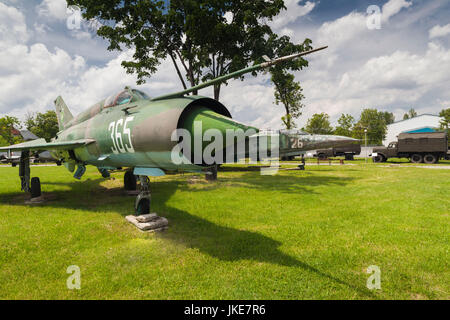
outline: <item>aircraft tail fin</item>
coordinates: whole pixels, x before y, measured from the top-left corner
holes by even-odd
[[[59,128],[59,130],[62,130],[66,128],[67,123],[71,121],[73,118],[73,116],[61,96],[57,96],[59,97],[55,100],[55,106],[57,117]]]

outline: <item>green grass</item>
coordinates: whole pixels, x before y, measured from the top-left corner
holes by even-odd
[[[165,233],[143,234],[125,220],[124,216],[132,213],[134,198],[125,196],[122,190],[123,173],[115,173],[112,180],[103,179],[93,167],[89,169],[81,182],[75,181],[63,167],[32,167],[32,175],[41,177],[43,193],[50,199],[44,204],[31,206],[23,204],[27,197],[20,190],[17,168],[0,168],[0,299],[7,299],[335,299],[450,299],[449,253],[450,237],[450,170],[392,167],[357,164],[350,166],[308,166],[306,171],[281,171],[277,176],[261,176],[258,171],[229,166],[219,173],[219,181],[208,183],[202,177],[191,174],[152,178],[152,210],[169,219],[170,227]],[[81,269],[81,290],[67,290],[66,285],[66,267],[77,264]],[[366,268],[375,264],[381,268],[381,290],[368,290]]]

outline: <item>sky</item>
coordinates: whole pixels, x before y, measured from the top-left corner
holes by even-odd
[[[363,108],[373,108],[394,113],[397,120],[401,120],[404,113],[413,108],[420,114],[425,113],[438,114],[442,109],[450,107],[450,0],[285,0],[286,9],[269,24],[276,33],[290,36],[294,42],[301,43],[306,38],[312,39],[314,47],[329,45],[328,49],[308,56],[309,67],[294,74],[303,89],[305,107],[302,115],[296,122],[300,129],[312,114],[324,112],[329,114],[333,126],[342,113],[352,114],[357,120]],[[107,51],[107,42],[95,35],[95,26],[81,20],[80,28],[74,28],[74,13],[68,9],[65,0],[0,0],[0,116],[9,115],[16,116],[23,120],[27,114],[54,109],[53,102],[58,95],[62,96],[73,113],[76,114],[128,85],[140,88],[153,97],[182,89],[171,61],[164,61],[157,72],[143,86],[136,86],[136,77],[125,72],[119,63],[130,58],[133,51]],[[256,77],[247,76],[244,81],[233,80],[221,90],[221,99],[236,120],[262,128],[282,128],[283,106],[274,104],[274,93],[269,74]],[[212,88],[200,90],[201,95],[213,97]]]

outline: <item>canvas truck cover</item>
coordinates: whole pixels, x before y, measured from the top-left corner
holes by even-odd
[[[398,152],[428,152],[432,153],[441,152],[447,152],[448,148],[447,136],[445,132],[435,132],[431,133],[403,133],[399,134],[398,139]]]

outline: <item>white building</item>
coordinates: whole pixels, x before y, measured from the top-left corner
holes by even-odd
[[[385,140],[383,140],[383,145],[387,146],[391,141],[397,141],[398,134],[405,132],[432,132],[437,130],[440,126],[440,122],[442,118],[438,116],[429,114],[423,114],[413,118],[405,120],[398,121],[391,124],[387,126],[387,132]]]

